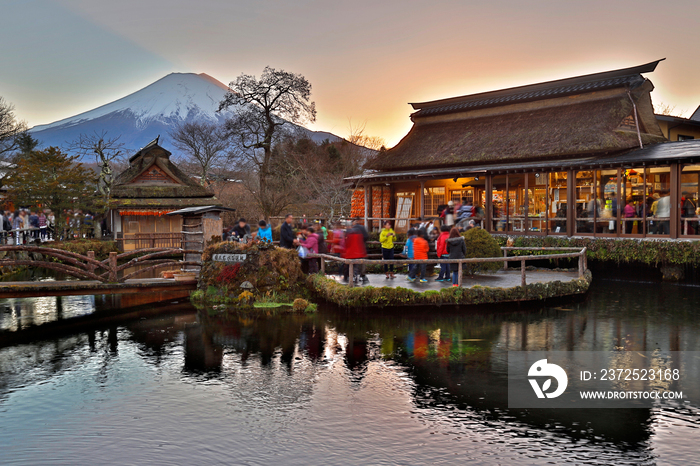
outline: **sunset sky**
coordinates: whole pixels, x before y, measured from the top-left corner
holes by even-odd
[[[33,126],[58,120],[118,99],[172,72],[206,73],[227,84],[243,72],[258,75],[266,65],[305,75],[312,84],[319,119],[310,128],[347,136],[350,127],[366,123],[365,134],[383,137],[389,146],[396,144],[411,127],[409,102],[426,101],[637,65],[667,57],[649,77],[657,89],[652,93],[653,101],[675,106],[675,112],[687,117],[700,103],[700,0],[576,0],[413,1],[217,0],[3,0],[0,34],[0,95],[15,105],[17,116]]]

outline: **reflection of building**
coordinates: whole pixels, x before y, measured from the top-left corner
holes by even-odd
[[[397,219],[397,228],[405,230],[408,222],[399,220],[437,217],[440,207],[463,199],[478,207],[483,226],[490,231],[532,235],[649,236],[700,236],[700,218],[695,214],[700,183],[700,141],[668,142],[654,114],[650,94],[654,86],[641,74],[654,71],[659,61],[641,66],[478,94],[414,104],[413,127],[400,143],[365,165],[376,172],[352,178],[364,191],[365,218],[389,217]]]
[[[216,203],[216,197],[190,178],[170,161],[170,152],[159,146],[156,138],[129,159],[129,168],[117,176],[112,192],[112,228],[115,239],[121,240],[124,250],[129,250],[153,247],[181,247],[182,216],[166,216],[170,212],[187,207],[200,206],[209,206]]]

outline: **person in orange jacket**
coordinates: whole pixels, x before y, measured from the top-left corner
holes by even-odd
[[[427,233],[425,228],[420,228],[416,237],[413,242],[413,247],[414,259],[419,260],[427,260],[429,247],[427,239]],[[408,280],[412,282],[416,280],[417,271],[420,267],[420,276],[419,283],[427,283],[426,277],[426,263],[416,264],[409,274]]]

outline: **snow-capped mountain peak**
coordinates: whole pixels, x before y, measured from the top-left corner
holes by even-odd
[[[61,120],[45,125],[40,125],[33,128],[33,132],[38,132],[53,128],[72,126],[86,121],[93,120],[110,114],[122,112],[129,112],[135,117],[138,128],[143,129],[153,120],[185,120],[196,116],[214,121],[218,120],[216,111],[228,88],[224,84],[206,74],[182,73],[171,73],[146,87],[125,97],[92,110]]]
[[[112,102],[82,113],[49,124],[36,126],[30,130],[34,137],[40,141],[41,147],[53,146],[64,147],[83,134],[101,133],[107,131],[109,137],[120,136],[127,149],[137,149],[153,139],[158,134],[163,135],[162,146],[173,151],[168,135],[178,123],[189,121],[200,121],[221,122],[228,116],[227,112],[216,112],[228,89],[227,85],[206,74],[184,73],[171,73],[138,91]],[[308,136],[318,142],[324,139],[335,140],[340,139],[331,133],[307,131]]]

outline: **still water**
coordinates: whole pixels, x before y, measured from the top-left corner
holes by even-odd
[[[222,316],[196,311],[187,304],[171,304],[160,314],[131,315],[116,324],[103,325],[20,344],[0,345],[0,463],[5,464],[441,464],[700,464],[700,409],[693,405],[648,409],[620,410],[508,410],[507,405],[507,350],[700,350],[698,311],[700,288],[654,284],[597,281],[583,302],[540,308],[521,309],[515,306],[494,310],[450,310],[434,308],[357,312],[322,307],[314,316]],[[2,329],[18,329],[17,315],[33,307],[52,308],[38,298],[0,304]]]

